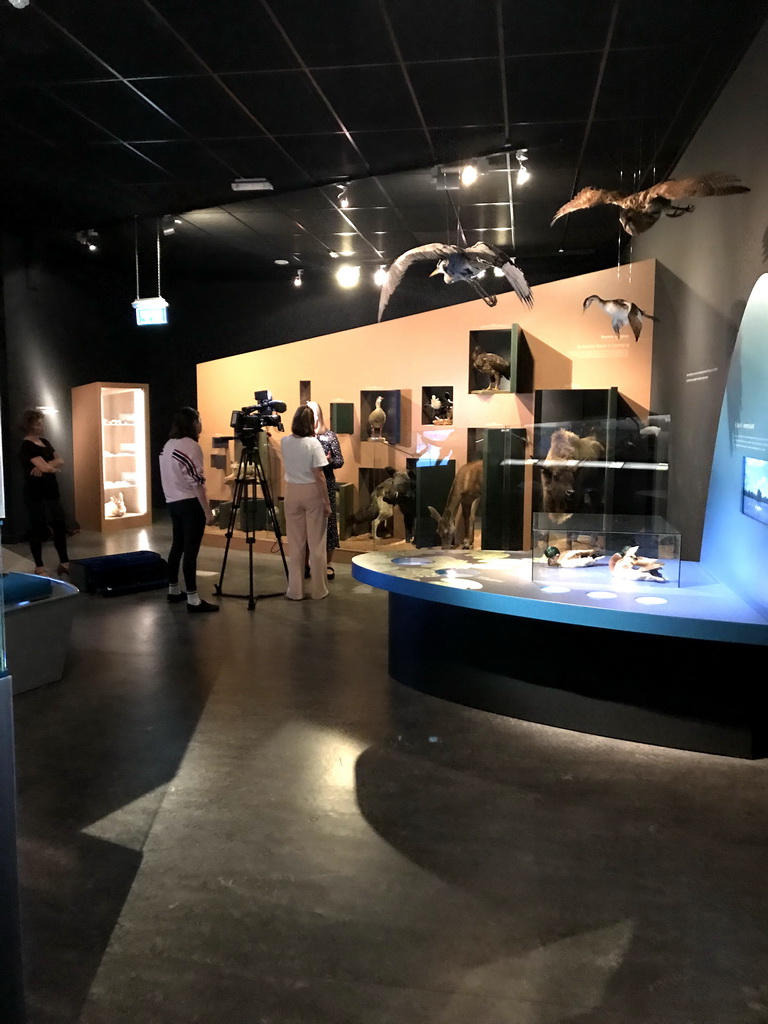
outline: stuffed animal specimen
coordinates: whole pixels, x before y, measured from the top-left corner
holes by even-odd
[[[543,494],[543,510],[548,513],[551,520],[558,523],[564,522],[577,510],[579,474],[585,462],[600,459],[604,452],[603,446],[594,435],[581,438],[573,432],[563,429],[557,429],[551,436],[550,447],[541,469],[541,478]]]
[[[635,303],[622,299],[614,299],[606,300],[596,295],[592,295],[583,300],[583,312],[594,302],[598,303],[606,314],[611,317],[613,329],[618,339],[622,326],[630,325],[637,343],[642,329],[642,319],[646,318],[658,323],[658,318],[639,308]]]
[[[482,461],[468,462],[458,470],[451,486],[445,509],[441,515],[434,507],[428,506],[430,514],[437,522],[437,532],[441,547],[446,550],[453,546],[460,511],[463,524],[463,535],[462,548],[469,549],[473,547],[474,539],[474,520],[482,493],[483,467]]]
[[[581,549],[575,549],[563,552],[555,546],[551,545],[545,549],[544,553],[548,566],[555,567],[571,568],[578,567],[587,567],[593,565],[603,555],[597,548]]]
[[[381,439],[383,428],[386,422],[387,416],[386,412],[380,407],[383,400],[383,396],[377,396],[375,403],[375,407],[368,416],[369,430],[369,437],[373,438],[375,436]]]
[[[393,261],[387,273],[387,278],[381,289],[378,316],[379,322],[391,297],[409,266],[414,262],[428,260],[438,260],[437,266],[430,276],[442,273],[445,282],[449,284],[465,280],[489,306],[495,306],[498,302],[496,295],[489,294],[478,281],[478,277],[486,270],[499,267],[520,299],[529,307],[533,305],[532,293],[523,273],[506,253],[494,246],[480,242],[466,248],[440,243],[433,243],[408,250]]]
[[[620,553],[616,553],[610,558],[609,569],[614,578],[633,582],[644,581],[662,583],[667,582],[660,571],[664,563],[655,559],[637,555],[639,545],[624,547]]]
[[[694,205],[674,206],[673,200],[744,193],[750,191],[748,187],[741,185],[737,176],[716,172],[703,175],[664,181],[640,192],[630,194],[591,187],[584,188],[576,196],[557,211],[552,221],[551,226],[561,217],[572,212],[604,204],[616,205],[622,208],[619,217],[622,228],[630,235],[637,235],[651,228],[663,214],[674,219],[694,210]]]
[[[502,376],[510,380],[510,362],[499,355],[483,351],[479,346],[475,346],[472,355],[472,364],[476,370],[489,376],[490,382],[484,390],[498,390]]]

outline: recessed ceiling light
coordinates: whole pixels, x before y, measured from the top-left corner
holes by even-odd
[[[461,184],[465,186],[470,186],[476,182],[478,177],[478,169],[476,165],[471,163],[464,166],[461,171]]]
[[[231,183],[232,190],[239,191],[273,191],[273,185],[265,178],[240,178]]]
[[[277,265],[287,265],[289,264],[289,260],[285,259],[275,259],[274,262]]]
[[[374,275],[374,282],[377,286],[381,286],[386,283],[387,279],[387,272],[385,266],[381,265],[376,271]]]
[[[335,251],[331,250],[329,250],[329,255],[331,258],[338,259],[339,257],[339,253]]]

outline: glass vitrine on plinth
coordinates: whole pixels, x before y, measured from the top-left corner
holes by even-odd
[[[151,504],[149,462],[148,385],[95,382],[72,389],[75,514],[82,527],[106,532],[149,525],[151,521]]]

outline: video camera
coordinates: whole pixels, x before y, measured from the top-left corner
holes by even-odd
[[[270,390],[253,392],[256,404],[232,411],[230,426],[234,429],[235,439],[245,443],[255,438],[256,433],[265,427],[273,427],[280,431],[285,431],[279,413],[286,412],[287,404],[273,399]]]

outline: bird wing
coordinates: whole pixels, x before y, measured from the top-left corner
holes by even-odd
[[[642,312],[635,304],[632,304],[628,316],[628,322],[634,334],[636,342],[638,341],[642,328],[642,321],[643,317]]]
[[[395,259],[387,271],[387,278],[381,288],[378,315],[379,322],[391,296],[399,284],[408,267],[415,262],[420,261],[444,259],[462,251],[457,246],[441,243],[431,243],[408,250]]]
[[[610,204],[623,206],[627,196],[621,192],[602,189],[597,189],[593,187],[585,187],[576,196],[558,210],[551,221],[550,227],[562,216],[575,211],[604,204]]]
[[[748,187],[742,185],[737,176],[718,172],[698,176],[694,176],[680,179],[671,179],[657,184],[645,191],[648,199],[659,197],[671,200],[719,195],[736,194],[751,191]]]
[[[523,273],[515,264],[508,260],[500,268],[509,282],[515,292],[523,303],[529,307],[533,307],[533,296],[529,285]]]
[[[467,256],[480,262],[486,262],[491,266],[497,267],[501,270],[520,300],[531,308],[533,304],[533,296],[529,285],[523,273],[503,250],[483,242],[478,242],[466,248],[464,252]]]

